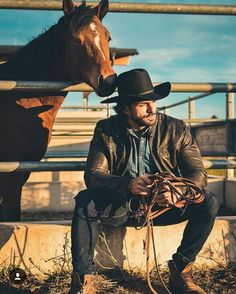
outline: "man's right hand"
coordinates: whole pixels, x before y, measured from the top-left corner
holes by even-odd
[[[131,180],[131,181],[128,188],[131,193],[136,196],[149,196],[151,190],[150,189],[148,186],[150,186],[153,182],[149,177],[152,175],[150,174],[145,174],[143,175]]]

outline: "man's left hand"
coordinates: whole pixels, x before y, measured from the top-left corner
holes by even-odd
[[[180,199],[182,194],[182,190],[180,188],[176,187],[176,189],[178,192],[173,191],[172,193],[168,184],[163,184],[159,191],[157,196],[156,199],[157,204],[162,207],[168,207],[176,204]]]

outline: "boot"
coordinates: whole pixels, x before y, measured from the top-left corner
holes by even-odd
[[[183,272],[179,272],[173,260],[169,260],[171,261],[168,261],[169,272],[170,272],[169,286],[172,293],[185,294],[195,294],[206,294],[206,292],[199,286],[193,281],[192,274],[192,263],[190,263],[181,271]]]
[[[68,294],[96,294],[96,292],[94,286],[94,282],[95,276],[93,275],[85,275],[84,278],[84,282],[82,283],[79,275],[78,272],[74,271],[72,273],[71,287],[70,290]]]
[[[85,275],[84,278],[84,282],[82,288],[82,294],[96,294],[95,285],[94,286],[95,279],[95,275]]]

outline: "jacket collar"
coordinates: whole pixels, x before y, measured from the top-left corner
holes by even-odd
[[[121,115],[116,115],[117,119],[117,130],[120,134],[122,130],[123,135],[127,136],[131,134],[130,133],[128,129],[130,128],[130,126],[125,118]],[[159,121],[160,119],[160,115],[158,112],[157,115],[156,119],[155,124],[149,127],[148,135],[151,137],[153,137]]]

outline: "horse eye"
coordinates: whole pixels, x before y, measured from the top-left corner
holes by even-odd
[[[110,42],[112,39],[109,34],[108,38],[108,42]]]

